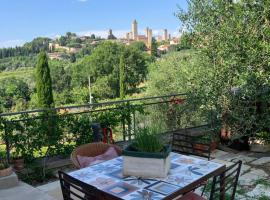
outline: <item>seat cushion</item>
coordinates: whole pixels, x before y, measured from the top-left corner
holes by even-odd
[[[190,192],[186,194],[178,199],[176,200],[206,200],[206,199],[200,196],[193,192]]]
[[[112,158],[118,157],[117,151],[112,147],[109,147],[106,152],[100,155],[94,157],[90,157],[77,155],[77,158],[79,163],[82,168],[92,165],[97,164],[101,162],[103,162],[107,160],[114,159]]]

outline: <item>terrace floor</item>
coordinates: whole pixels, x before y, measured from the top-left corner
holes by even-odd
[[[229,151],[215,150],[211,155],[215,158],[213,161],[225,163],[227,166],[239,160],[243,160],[243,167],[242,165],[241,175],[239,179],[239,187],[238,185],[236,200],[249,200],[253,199],[264,200],[270,200],[270,153],[262,154],[258,153],[246,152],[233,152]],[[59,180],[36,187],[33,187],[21,182],[18,186],[10,189],[4,190],[0,190],[0,199],[7,200],[19,199],[38,200],[63,200],[62,195],[60,187]]]

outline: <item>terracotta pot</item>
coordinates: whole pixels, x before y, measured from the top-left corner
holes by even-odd
[[[228,129],[222,128],[220,134],[222,139],[223,139],[227,140],[231,138],[231,131]]]
[[[211,150],[211,152],[215,150],[218,146],[218,142],[216,141],[212,141],[210,146]]]
[[[0,177],[3,177],[11,175],[13,172],[12,167],[8,167],[8,168],[0,170]]]
[[[207,150],[207,146],[200,144],[194,144],[194,148],[196,148],[196,151],[199,153],[204,153],[202,152]],[[215,150],[216,149],[218,145],[217,141],[212,141],[210,144],[210,150],[211,152]],[[203,151],[200,151],[201,150]]]
[[[20,159],[14,159],[13,161],[13,165],[14,169],[18,170],[22,170],[24,167],[24,159],[22,158]]]

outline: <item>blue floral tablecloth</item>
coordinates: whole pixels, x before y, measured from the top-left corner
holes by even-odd
[[[203,159],[183,155],[174,153],[171,153],[171,168],[167,177],[163,179],[144,179],[133,177],[123,177],[122,172],[122,156],[96,165],[91,166],[69,173],[73,177],[81,181],[96,187],[100,190],[126,200],[159,200],[203,177],[223,166],[223,164],[203,160]]]

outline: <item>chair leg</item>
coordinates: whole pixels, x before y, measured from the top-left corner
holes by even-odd
[[[204,185],[203,188],[201,195],[202,197],[204,193],[207,185]]]

